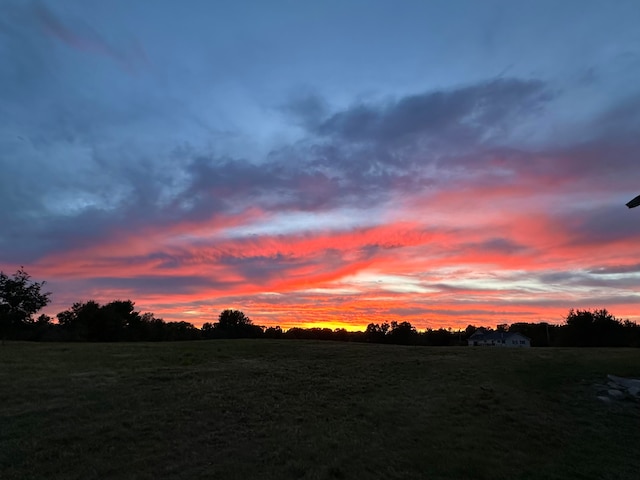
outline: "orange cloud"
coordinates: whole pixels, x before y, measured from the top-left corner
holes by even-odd
[[[577,241],[573,224],[550,207],[556,199],[553,187],[546,192],[531,206],[532,188],[525,188],[521,196],[515,187],[492,188],[470,185],[464,196],[450,191],[399,198],[394,208],[380,217],[380,224],[368,227],[307,229],[284,234],[237,235],[235,228],[269,223],[272,216],[256,208],[225,217],[214,217],[204,222],[182,222],[127,232],[115,231],[98,244],[44,258],[36,265],[39,276],[79,285],[86,280],[80,300],[91,298],[106,302],[114,298],[132,298],[141,309],[151,310],[169,320],[187,320],[197,325],[215,320],[220,310],[231,307],[242,309],[259,324],[287,327],[310,325],[361,329],[371,322],[409,321],[419,328],[464,327],[468,324],[491,325],[521,321],[560,321],[570,307],[598,307],[602,299],[616,315],[635,319],[635,296],[640,296],[639,289],[631,285],[624,286],[623,294],[590,288],[588,283],[598,281],[588,270],[613,265],[620,267],[637,264],[633,239],[615,238],[606,246]],[[577,271],[575,279],[565,272]]]

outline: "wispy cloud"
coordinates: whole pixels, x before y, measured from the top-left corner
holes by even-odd
[[[33,13],[38,20],[44,32],[67,46],[80,51],[101,55],[111,59],[127,72],[134,72],[139,68],[148,64],[148,58],[140,42],[131,43],[125,47],[117,47],[109,42],[94,29],[85,24],[77,23],[72,27],[70,22],[65,22],[50,9],[41,3],[33,3]]]

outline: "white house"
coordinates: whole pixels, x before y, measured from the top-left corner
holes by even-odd
[[[514,348],[525,347],[531,347],[530,338],[516,332],[509,332],[495,331],[487,332],[484,328],[480,328],[468,338],[468,346],[490,346]]]

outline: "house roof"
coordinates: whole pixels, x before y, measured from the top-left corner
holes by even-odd
[[[530,338],[518,332],[509,332],[495,331],[487,332],[483,330],[478,329],[475,333],[470,336],[469,339],[478,340],[507,340],[517,335],[526,339],[530,340]]]
[[[637,196],[626,204],[626,205],[628,208],[632,208],[636,207],[640,205],[640,195]]]

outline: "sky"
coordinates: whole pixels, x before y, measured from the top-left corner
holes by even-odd
[[[51,316],[79,301],[126,299],[168,321],[213,322],[223,308],[241,309],[255,324],[361,329],[371,322],[409,321],[419,329],[524,322],[562,322],[570,308],[606,308],[616,316],[640,322],[640,210],[624,206],[640,189],[640,0],[408,0],[132,1],[64,0],[50,1],[0,0],[0,270],[11,274],[21,266],[52,293]]]

